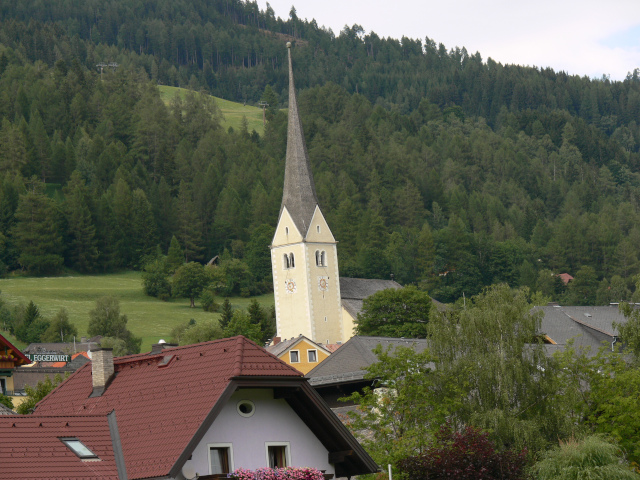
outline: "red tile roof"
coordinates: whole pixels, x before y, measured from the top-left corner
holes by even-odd
[[[571,281],[575,278],[574,277],[567,273],[562,273],[557,275],[563,282],[566,285]]]
[[[78,352],[80,353],[73,354],[71,357],[71,361],[75,360],[78,356],[84,356],[85,358],[90,359],[90,358],[87,352]],[[67,365],[67,362],[52,362],[51,367],[59,368]]]
[[[268,353],[254,343],[241,336],[193,345],[166,349],[159,354],[142,354],[114,359],[115,377],[101,397],[88,398],[92,392],[91,364],[86,364],[65,381],[38,405],[36,411],[37,415],[63,415],[92,414],[105,415],[115,409],[128,478],[133,479],[167,475],[212,410],[233,377],[279,377],[302,378],[301,373]]]
[[[108,480],[118,480],[117,470],[108,423],[107,415],[61,416],[48,416],[34,415],[20,416],[16,415],[5,418],[0,423],[0,436],[2,443],[0,450],[0,478],[16,480],[23,479],[39,479],[64,478],[70,480],[97,478]],[[82,460],[61,441],[59,437],[75,437],[87,446],[100,459]]]

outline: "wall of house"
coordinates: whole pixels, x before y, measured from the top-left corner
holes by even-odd
[[[273,389],[246,389],[236,391],[220,413],[193,453],[191,459],[187,462],[200,476],[209,474],[209,444],[232,444],[233,453],[232,468],[256,469],[268,466],[266,453],[267,449],[266,442],[289,442],[291,466],[316,468],[331,473],[335,473],[332,465],[328,463],[328,452],[321,443],[283,399],[273,399]],[[242,400],[252,400],[255,405],[255,412],[253,416],[246,418],[237,413],[237,404]]]
[[[343,343],[347,341],[355,335],[355,319],[351,315],[346,309],[342,308],[343,332]]]

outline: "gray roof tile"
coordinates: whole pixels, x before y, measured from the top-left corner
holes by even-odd
[[[318,204],[316,193],[301,121],[299,115],[292,68],[291,51],[290,46],[288,50],[289,68],[289,103],[287,144],[284,187],[280,215],[282,215],[282,210],[286,207],[302,236],[306,237],[315,209]]]
[[[414,347],[418,353],[424,351],[427,347],[427,339],[407,339],[383,337],[354,336],[329,357],[306,375],[310,380],[310,384],[316,386],[360,380],[364,378],[366,368],[377,362],[377,358],[372,351],[379,344],[385,348],[389,347],[393,349],[399,346]]]

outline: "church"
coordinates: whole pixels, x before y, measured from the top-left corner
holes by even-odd
[[[293,75],[291,52],[291,44],[287,43],[289,67],[289,98],[287,143],[283,197],[277,226],[271,246],[271,255],[276,314],[277,336],[286,339],[303,335],[317,343],[328,344],[344,343],[354,335],[354,322],[365,298],[378,291],[388,288],[402,288],[399,284],[391,280],[379,280],[344,278],[339,277],[337,242],[319,206],[298,108]]]

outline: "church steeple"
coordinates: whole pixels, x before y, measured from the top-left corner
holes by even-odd
[[[286,207],[301,235],[306,237],[315,209],[318,204],[315,188],[305,141],[301,121],[299,116],[292,68],[291,51],[291,43],[288,41],[289,83],[289,99],[288,122],[287,150],[286,157],[284,188],[280,216],[285,206]]]

